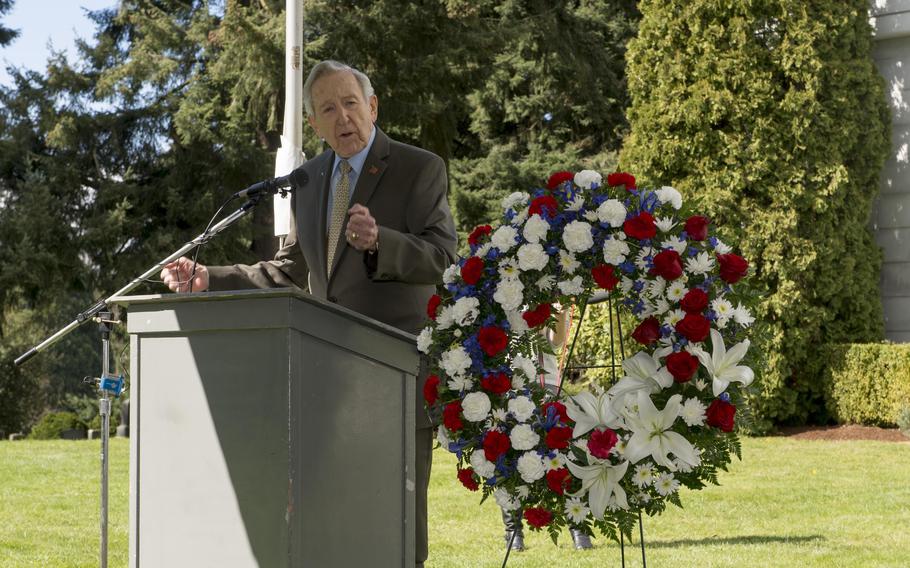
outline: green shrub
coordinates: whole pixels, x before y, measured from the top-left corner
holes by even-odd
[[[908,405],[904,406],[899,414],[897,422],[899,428],[904,435],[910,437],[910,402]]]
[[[832,345],[824,350],[828,364],[824,377],[825,392],[828,408],[834,419],[843,423],[855,423],[882,426],[894,426],[900,423],[902,414],[910,405],[910,344],[856,344]]]
[[[60,438],[62,431],[72,429],[85,429],[85,424],[81,422],[77,415],[71,412],[62,411],[58,412],[52,412],[44,415],[31,431],[29,438],[46,440]]]

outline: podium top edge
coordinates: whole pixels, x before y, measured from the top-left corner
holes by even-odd
[[[107,303],[120,305],[128,308],[132,306],[148,306],[166,304],[173,304],[275,298],[292,298],[307,303],[315,305],[376,329],[410,343],[416,343],[416,336],[403,330],[376,320],[345,307],[318,298],[297,288],[266,288],[260,289],[186,293],[177,293],[138,295],[115,296],[110,298]]]

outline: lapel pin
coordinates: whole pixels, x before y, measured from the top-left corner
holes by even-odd
[[[371,166],[369,170],[368,169],[369,174],[374,175],[379,171],[378,167],[375,166]]]

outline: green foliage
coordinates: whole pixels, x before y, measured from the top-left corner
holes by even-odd
[[[899,424],[902,411],[906,413],[910,399],[910,344],[900,344],[878,343],[874,344],[844,344],[827,346],[822,353],[828,365],[823,377],[828,408],[834,419],[840,423],[853,423],[892,427]]]
[[[0,48],[9,44],[19,35],[19,31],[8,28],[0,24]],[[0,16],[4,16],[12,8],[13,0],[0,0]]]
[[[904,406],[898,416],[897,424],[903,434],[910,437],[910,406]]]
[[[867,342],[882,339],[883,325],[878,286],[881,257],[868,228],[871,204],[878,187],[878,174],[889,148],[889,122],[881,79],[871,60],[872,41],[866,1],[831,2],[795,0],[728,1],[704,0],[643,1],[639,5],[642,15],[638,36],[629,46],[627,71],[632,102],[628,113],[631,130],[621,153],[622,168],[636,173],[645,183],[672,184],[732,234],[729,241],[751,262],[753,280],[764,298],[754,315],[768,324],[753,407],[759,425],[824,418],[819,369],[824,363],[815,346],[829,342]]]
[[[63,431],[71,429],[86,429],[85,423],[80,420],[78,416],[74,413],[66,411],[58,411],[45,414],[34,427],[29,435],[29,439],[44,440],[59,439]]]

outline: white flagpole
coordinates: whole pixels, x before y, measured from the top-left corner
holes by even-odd
[[[275,177],[286,175],[307,161],[302,150],[303,120],[303,74],[302,70],[303,26],[303,0],[286,0],[286,29],[285,100],[283,133],[281,137],[281,146],[276,154]],[[274,235],[282,237],[288,234],[290,219],[290,198],[275,194],[273,203],[274,209]]]

